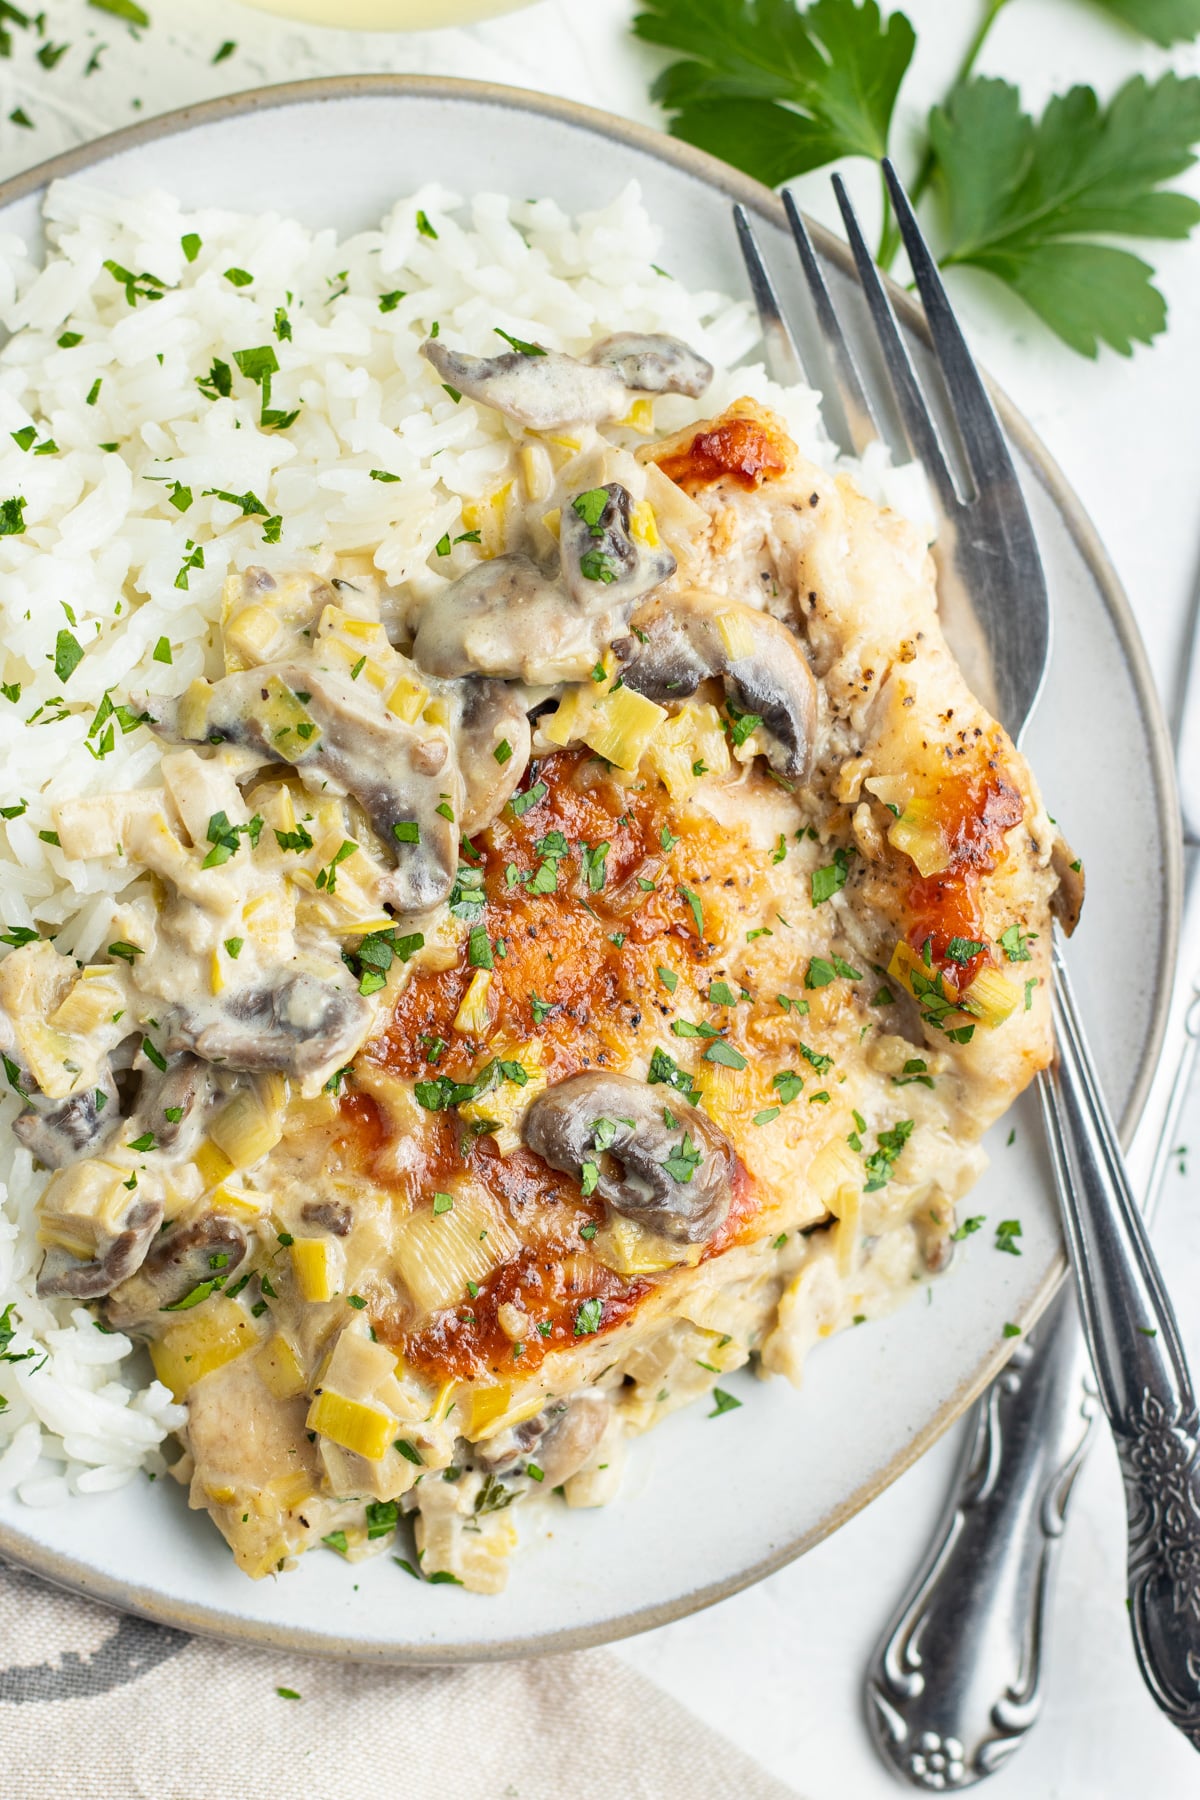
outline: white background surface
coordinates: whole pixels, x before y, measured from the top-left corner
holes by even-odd
[[[634,0],[552,0],[470,31],[366,35],[289,27],[230,0],[145,0],[153,27],[139,36],[78,0],[46,0],[50,34],[73,47],[50,74],[32,60],[32,43],[15,31],[13,58],[0,62],[0,177],[134,118],[224,91],[325,73],[378,69],[469,76],[540,88],[655,124],[646,91],[659,59],[627,35]],[[715,1609],[619,1647],[617,1652],[811,1800],[886,1800],[900,1791],[876,1760],[862,1722],[861,1669],[927,1537],[958,1443],[954,1433],[869,1509],[800,1563]],[[1200,552],[1200,241],[1150,249],[1172,310],[1169,335],[1128,362],[1106,353],[1093,365],[1065,350],[984,278],[959,277],[954,292],[978,353],[1041,433],[1096,521],[1134,605],[1160,686],[1169,696],[1179,667]],[[1200,1793],[1200,1763],[1142,1692],[1128,1641],[1123,1589],[1124,1515],[1114,1454],[1102,1440],[1079,1483],[1063,1553],[1050,1652],[1045,1716],[1015,1762],[987,1785],[997,1800],[1180,1800]],[[1134,69],[1200,71],[1195,48],[1165,55],[1131,37],[1082,0],[1015,0],[996,26],[981,68],[1020,80],[1027,104],[1081,79],[1106,94]],[[977,19],[983,0],[906,0],[922,40],[901,101],[899,144],[946,81]],[[1200,1367],[1200,1155],[1190,1179],[1171,1174],[1156,1235],[1195,1364]],[[824,175],[800,184],[801,202],[829,224],[834,211]],[[1200,1095],[1194,1093],[1180,1139],[1200,1143]],[[1113,979],[1139,980],[1138,944]],[[91,45],[108,45],[93,76],[81,73]],[[868,213],[875,178],[851,172]],[[18,104],[34,122],[29,131],[7,121]],[[210,59],[227,38],[238,50],[216,67]],[[1054,769],[1038,771],[1053,808]],[[1182,183],[1200,197],[1200,172]]]

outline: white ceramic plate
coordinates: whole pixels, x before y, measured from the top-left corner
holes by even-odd
[[[67,1584],[176,1626],[321,1653],[407,1662],[482,1659],[595,1643],[661,1623],[735,1591],[813,1545],[889,1483],[955,1418],[1006,1358],[1005,1321],[1030,1324],[1063,1273],[1062,1247],[1036,1106],[1030,1095],[991,1136],[992,1167],[972,1197],[971,1211],[1023,1220],[1022,1256],[996,1256],[988,1232],[968,1241],[951,1276],[887,1321],[840,1337],[813,1355],[804,1391],[733,1377],[743,1408],[717,1419],[694,1407],[635,1444],[622,1498],[600,1513],[522,1507],[522,1543],[505,1596],[489,1599],[413,1581],[388,1558],[352,1570],[334,1556],[311,1555],[288,1577],[253,1584],[238,1573],[218,1534],[171,1483],[143,1483],[41,1512],[0,1501],[0,1554]],[[625,122],[539,96],[463,83],[384,76],[322,81],[219,100],[117,134],[19,178],[0,191],[0,229],[39,242],[38,205],[47,179],[74,172],[119,193],[166,186],[187,204],[271,208],[349,232],[373,223],[396,197],[434,175],[465,194],[481,188],[554,196],[569,209],[605,203],[633,176],[667,232],[663,261],[689,285],[745,291],[728,209],[734,197],[751,207],[778,270],[791,268],[781,208],[768,192],[700,154]],[[1027,426],[1005,409],[1048,574],[1056,624],[1053,669],[1026,744],[1050,807],[1089,866],[1089,901],[1071,959],[1108,1090],[1128,1129],[1136,1118],[1157,1051],[1175,941],[1178,875],[1169,748],[1135,626],[1087,519]],[[818,233],[838,292],[850,291],[846,252]],[[1138,981],[1111,979],[1136,945]],[[921,336],[910,302],[899,299],[911,336]]]

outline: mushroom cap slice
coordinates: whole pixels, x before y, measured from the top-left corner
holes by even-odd
[[[585,1162],[598,1170],[594,1191],[617,1213],[678,1243],[699,1243],[711,1237],[727,1214],[735,1157],[733,1146],[716,1125],[697,1109],[679,1105],[676,1125],[666,1123],[662,1092],[626,1075],[590,1070],[549,1086],[532,1102],[523,1119],[524,1144],[554,1168],[579,1178]]]
[[[622,671],[625,685],[657,701],[686,698],[707,678],[720,678],[738,707],[761,718],[770,764],[782,774],[803,779],[810,772],[818,723],[818,692],[815,678],[797,638],[785,625],[768,614],[747,606],[695,592],[666,599],[637,619],[632,654]]]
[[[122,1330],[175,1307],[197,1288],[211,1281],[216,1288],[224,1285],[242,1263],[247,1251],[247,1238],[240,1224],[230,1217],[210,1211],[190,1221],[176,1223],[157,1237],[138,1271],[110,1293],[105,1309],[108,1323]]]
[[[625,607],[623,624],[633,606],[676,573],[676,557],[663,545],[653,548],[637,542],[631,534],[632,500],[629,492],[621,483],[614,482],[570,496],[561,510],[560,547],[562,578],[573,601],[582,609]]]
[[[361,996],[301,972],[285,975],[274,983],[233,990],[176,1010],[168,1040],[167,1051],[187,1050],[206,1061],[237,1072],[278,1072],[300,1080],[329,1066],[348,1062],[365,1037],[372,1011]]]
[[[348,678],[301,664],[279,663],[227,676],[214,685],[205,716],[205,739],[247,745],[272,762],[282,757],[278,735],[273,736],[266,711],[272,687],[305,696],[302,707],[317,728],[307,743],[292,735],[286,757],[302,780],[317,793],[343,792],[357,799],[396,866],[381,897],[402,913],[428,910],[448,898],[457,866],[462,780],[447,734],[434,727],[413,727],[377,705]],[[397,841],[395,825],[417,823],[416,841]],[[447,799],[452,818],[444,816]]]
[[[526,710],[519,695],[503,682],[491,680],[469,680],[462,683],[462,705],[456,737],[466,792],[460,824],[462,836],[470,836],[493,823],[521,780],[530,758],[531,732]]]
[[[577,423],[604,423],[622,418],[629,409],[629,397],[625,382],[614,368],[592,366],[551,350],[533,354],[512,351],[486,359],[451,349],[442,339],[430,339],[421,345],[421,353],[445,382],[457,392],[488,405],[531,430],[542,431]]]
[[[106,1059],[87,1088],[60,1101],[50,1102],[32,1090],[31,1077],[21,1083],[28,1096],[26,1106],[13,1122],[13,1134],[48,1169],[57,1169],[101,1151],[121,1125],[120,1103],[110,1067]]]
[[[56,1245],[48,1249],[37,1279],[37,1292],[40,1297],[51,1298],[66,1297],[87,1300],[103,1297],[138,1270],[162,1222],[164,1208],[161,1198],[151,1199],[133,1195],[118,1232],[109,1239],[94,1260],[82,1261]]]
[[[514,552],[479,563],[424,606],[413,643],[412,658],[425,673],[450,680],[474,673],[538,686],[585,678],[612,639],[620,635],[627,622],[631,604],[615,597],[607,586],[597,583],[590,610],[578,607],[559,583],[548,579],[531,559]]]
[[[618,372],[627,388],[639,391],[680,393],[694,398],[704,393],[713,378],[713,365],[679,338],[667,334],[622,332],[605,338],[592,347],[586,359],[593,366],[611,368]]]

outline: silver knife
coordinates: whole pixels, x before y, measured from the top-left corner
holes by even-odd
[[[1044,1654],[1057,1554],[1073,1484],[1089,1448],[1096,1400],[1073,1292],[1067,1286],[970,1413],[963,1451],[929,1550],[869,1661],[866,1680],[867,1713],[875,1744],[891,1769],[916,1788],[942,1793],[971,1786],[993,1773],[1018,1749],[1041,1712]],[[1184,903],[1178,969],[1161,1059],[1128,1160],[1135,1182],[1145,1169],[1146,1213],[1155,1207],[1171,1159],[1200,1041],[1200,610],[1193,619],[1188,672],[1176,738],[1184,844]]]

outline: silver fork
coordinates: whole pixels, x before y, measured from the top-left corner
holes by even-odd
[[[1058,942],[1054,945],[1056,1062],[1038,1083],[1087,1344],[1120,1459],[1127,1500],[1129,1609],[1137,1658],[1150,1692],[1171,1721],[1200,1749],[1200,1421],[1173,1310],[1132,1194],[1112,1123],[1094,1069]],[[940,524],[935,552],[943,622],[972,688],[1018,744],[1043,682],[1050,649],[1050,606],[1033,530],[1003,434],[895,170],[885,161],[884,172],[926,319],[969,489],[960,493],[888,299],[841,180],[833,180],[890,393],[912,455],[923,464],[936,496]],[[916,1785],[942,1789],[967,1785],[989,1770],[965,1768],[962,1746],[943,1732],[911,1733],[903,1702],[923,1689],[920,1650],[909,1636],[907,1666],[877,1671],[870,1718],[877,1743],[899,1772]],[[860,452],[882,432],[799,211],[785,192],[786,207],[842,415],[844,447]],[[785,378],[796,379],[803,366],[743,208],[735,206],[735,220],[772,366]],[[1030,1671],[1018,1667],[1011,1696],[1013,1720],[994,1720],[996,1741],[1018,1729]],[[1066,1388],[1044,1400],[1059,1416],[1071,1403]]]

